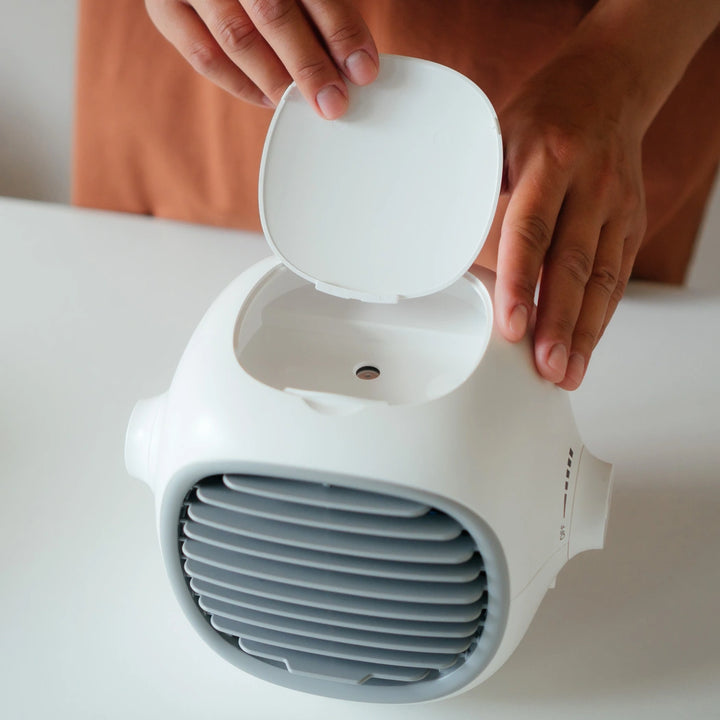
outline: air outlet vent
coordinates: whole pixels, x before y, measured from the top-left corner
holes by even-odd
[[[198,607],[213,628],[240,651],[263,663],[309,678],[370,688],[426,683],[458,670],[476,650],[487,623],[488,583],[485,562],[473,537],[457,520],[428,503],[387,494],[315,482],[269,477],[229,475],[207,478],[197,483],[188,495],[181,514],[179,540],[185,578]]]

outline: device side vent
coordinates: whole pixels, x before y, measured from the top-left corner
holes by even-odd
[[[488,591],[483,559],[472,538],[454,518],[428,504],[388,494],[284,478],[229,475],[206,478],[195,485],[184,506],[179,526],[179,549],[186,580],[197,605],[212,627],[242,652],[293,673],[344,683],[374,685],[403,684],[435,680],[460,666],[473,651],[486,623]]]

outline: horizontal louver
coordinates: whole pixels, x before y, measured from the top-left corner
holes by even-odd
[[[435,678],[460,666],[482,632],[487,604],[486,580],[482,558],[473,541],[456,520],[427,504],[391,495],[319,483],[264,477],[230,475],[205,479],[195,485],[181,516],[180,549],[188,584],[200,609],[219,633],[237,643],[239,650],[299,674],[346,683],[407,684]]]

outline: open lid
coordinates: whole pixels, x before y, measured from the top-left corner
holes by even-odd
[[[471,266],[486,239],[495,211],[502,178],[502,142],[495,113],[485,94],[466,77],[444,66],[419,59],[382,55],[378,79],[366,88],[349,85],[349,110],[340,120],[328,121],[319,117],[292,84],[276,108],[266,139],[260,174],[259,203],[263,229],[270,245],[288,267],[327,293],[374,302],[388,302],[431,294],[452,284]]]

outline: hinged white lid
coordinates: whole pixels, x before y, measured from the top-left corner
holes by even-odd
[[[502,176],[502,142],[495,113],[485,94],[467,78],[444,66],[418,59],[383,55],[377,80],[367,87],[349,87],[350,101],[348,113],[338,121],[320,119],[292,84],[279,103],[266,138],[261,167],[259,200],[262,225],[269,244],[289,268],[327,293],[374,302],[390,302],[434,293],[453,283],[470,267],[487,237],[496,207]]]

